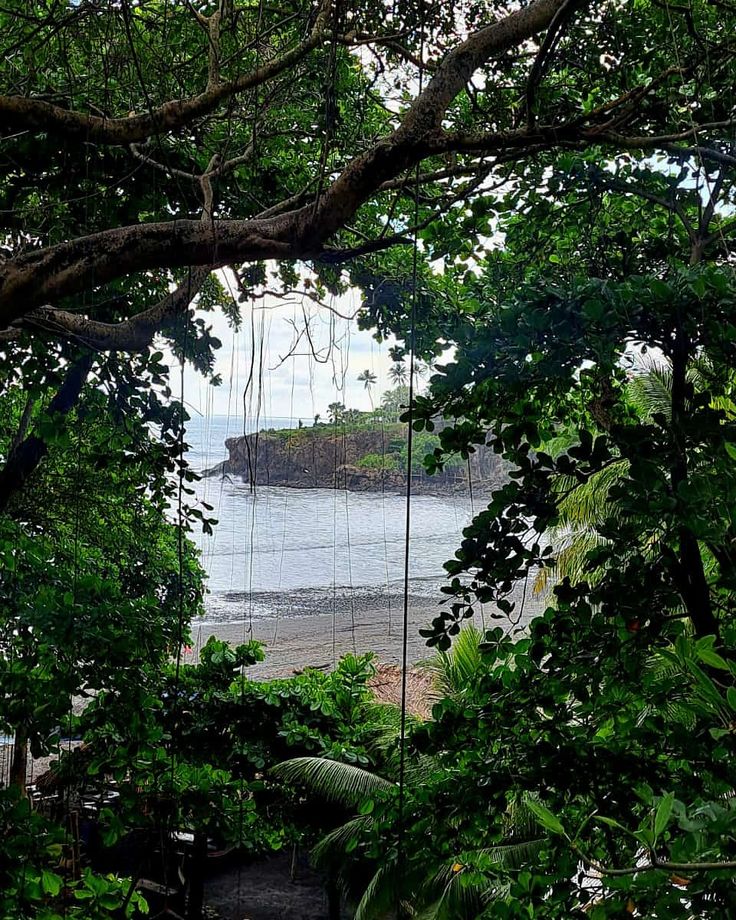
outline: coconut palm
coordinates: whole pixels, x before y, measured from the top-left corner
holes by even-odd
[[[484,672],[482,645],[484,638],[483,632],[472,624],[466,623],[454,640],[451,648],[448,652],[440,651],[419,665],[433,677],[434,690],[437,698],[449,698],[456,699],[473,688],[477,680]]]
[[[409,399],[409,388],[403,384],[399,384],[394,388],[383,393],[381,399],[381,407],[385,416],[392,421],[397,421],[402,413],[408,405]]]
[[[573,582],[594,577],[587,569],[588,553],[607,542],[600,534],[600,527],[606,520],[616,516],[616,505],[610,498],[610,490],[628,474],[629,462],[623,459],[610,464],[581,483],[571,477],[559,476],[554,484],[557,494],[563,496],[558,503],[558,524],[550,532],[551,541],[555,549],[555,570],[541,569],[535,581],[534,589],[537,594],[546,588],[553,573],[556,581],[568,577]],[[672,410],[672,370],[666,358],[649,358],[632,363],[626,388],[626,399],[642,419],[647,420],[659,416],[670,421]],[[707,389],[711,368],[707,358],[702,356],[692,362],[688,369],[687,380],[695,392]],[[736,407],[728,398],[722,397],[713,404],[731,418],[736,417]],[[656,534],[652,534],[650,540],[653,546],[656,542]],[[568,446],[564,441],[557,446],[561,448]],[[554,449],[547,445],[548,451],[554,453]]]
[[[316,866],[337,879],[348,898],[357,903],[354,920],[384,920],[389,917],[423,920],[476,920],[493,900],[504,895],[505,884],[472,872],[472,866],[479,860],[505,870],[517,868],[530,859],[543,843],[532,813],[521,800],[509,808],[505,817],[509,835],[497,846],[459,852],[451,858],[433,866],[407,852],[400,867],[392,860],[378,865],[356,856],[357,846],[373,828],[374,819],[371,813],[358,814],[326,835],[315,847],[312,855]],[[345,808],[360,808],[365,803],[387,796],[398,796],[397,782],[351,764],[313,757],[301,757],[275,767],[273,772],[287,782],[304,785],[321,798]],[[427,780],[429,769],[437,772],[438,765],[433,763],[422,768],[423,781],[417,773],[407,772],[407,786]]]
[[[366,369],[359,374],[357,378],[358,381],[363,383],[365,389],[368,393],[372,410],[373,408],[372,388],[377,383],[377,376],[370,369]]]
[[[390,379],[394,385],[405,385],[407,380],[407,368],[403,362],[395,362],[388,371],[389,380]]]
[[[364,383],[364,388],[369,391],[377,383],[377,376],[370,369],[366,369],[357,376],[357,380]]]
[[[340,402],[334,402],[328,405],[327,410],[328,417],[332,423],[336,424],[343,420],[346,410],[346,408],[344,404]]]

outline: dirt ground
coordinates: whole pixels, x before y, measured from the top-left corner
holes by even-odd
[[[207,882],[205,896],[208,907],[214,908],[221,920],[328,920],[327,900],[321,878],[309,867],[305,860],[300,860],[294,880],[290,876],[290,856],[285,854],[247,866],[230,866],[212,874]]]

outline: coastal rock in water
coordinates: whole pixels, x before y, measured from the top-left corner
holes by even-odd
[[[230,458],[208,472],[212,475],[236,475],[257,485],[274,485],[301,488],[331,488],[355,491],[377,491],[400,492],[406,489],[406,472],[398,467],[397,446],[403,445],[406,430],[404,425],[390,425],[383,430],[370,428],[354,430],[344,434],[324,426],[285,431],[268,431],[229,439],[225,442]],[[415,492],[436,493],[466,489],[468,484],[467,463],[430,476],[422,469],[416,470],[416,461],[422,458],[417,452],[412,485]],[[473,487],[479,492],[488,492],[504,479],[502,461],[489,450],[481,448],[471,457],[470,468]]]

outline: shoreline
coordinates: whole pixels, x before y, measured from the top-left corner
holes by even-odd
[[[200,649],[212,635],[235,646],[252,638],[264,644],[265,660],[247,669],[247,676],[257,679],[288,677],[309,667],[331,671],[344,655],[373,652],[380,664],[401,664],[403,647],[403,608],[392,605],[390,619],[388,607],[367,607],[356,603],[354,611],[330,613],[309,613],[302,615],[274,615],[227,621],[210,619],[192,623],[192,651],[181,659],[186,663],[196,663]],[[408,610],[408,660],[411,665],[432,656],[434,650],[426,646],[426,639],[419,635],[419,629],[427,627],[436,613],[436,606],[428,599],[421,603],[410,603]]]
[[[395,495],[404,496],[408,488],[405,479],[398,483],[377,479],[365,479],[359,483],[343,484],[335,484],[334,479],[321,482],[301,482],[288,479],[264,478],[260,476],[252,484],[253,488],[274,487],[305,491],[327,490],[341,492]],[[471,493],[481,501],[490,499],[492,495],[503,483],[497,480],[460,481],[443,485],[432,481],[427,473],[423,479],[416,475],[412,477],[412,495],[418,495],[442,498],[462,496],[469,497]],[[227,468],[229,460],[223,460],[215,466],[195,471],[201,479],[220,481],[240,482],[249,485],[249,478],[247,472],[231,470]]]
[[[268,597],[270,612],[248,616],[245,607],[239,607],[237,617],[209,615],[191,624],[192,646],[183,663],[196,663],[200,649],[212,635],[235,646],[252,638],[263,643],[266,656],[264,661],[248,668],[248,676],[257,679],[287,677],[308,667],[331,670],[345,654],[374,653],[378,664],[401,665],[403,652],[403,594],[384,595],[367,588],[364,593],[342,594],[336,598],[322,590],[311,589],[299,593],[267,594],[254,601],[253,610]],[[434,596],[410,593],[407,613],[407,659],[410,667],[433,656],[436,649],[427,646],[425,637],[419,635],[419,630],[428,627],[439,612],[441,595]],[[515,627],[507,621],[491,618],[493,606],[478,607],[474,617],[467,621],[487,630],[500,625],[512,631]],[[517,628],[522,630],[527,622],[545,606],[546,598],[527,597]],[[514,598],[521,604],[523,593],[519,589]]]

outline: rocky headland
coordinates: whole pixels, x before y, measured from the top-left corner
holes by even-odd
[[[379,427],[362,427],[344,431],[333,424],[287,430],[271,430],[229,439],[225,443],[229,457],[205,474],[238,476],[254,484],[308,488],[347,489],[353,491],[373,491],[404,492],[407,482],[406,425],[396,423]],[[503,480],[502,461],[490,450],[481,447],[470,457],[470,463],[458,460],[430,477],[421,466],[421,458],[433,449],[437,437],[423,433],[415,439],[412,486],[415,492],[427,494],[467,490],[470,484],[479,492],[488,492]]]

